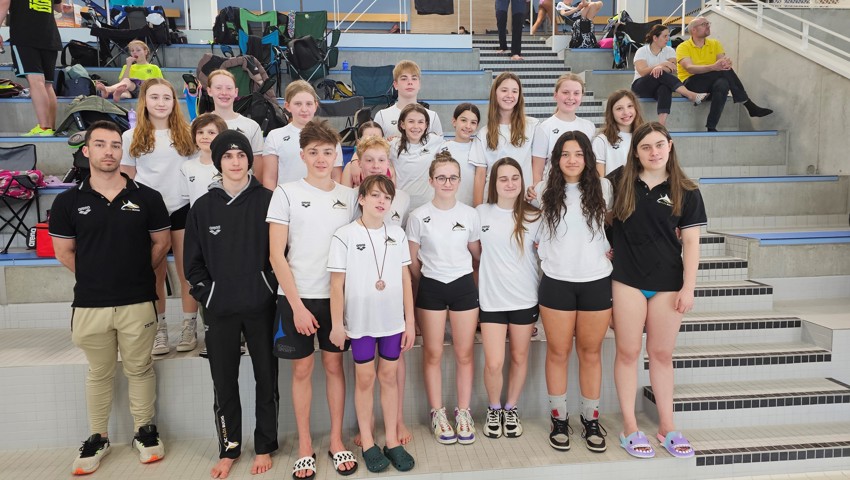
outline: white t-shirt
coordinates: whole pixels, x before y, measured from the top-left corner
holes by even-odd
[[[391,106],[381,110],[375,115],[374,121],[380,125],[386,138],[399,136],[401,131],[396,127],[402,110],[395,104]],[[438,115],[430,109],[426,109],[429,116],[429,131],[441,136],[444,132]]]
[[[540,220],[525,225],[524,243],[521,251],[514,237],[514,226],[513,211],[503,209],[494,204],[485,204],[476,207],[480,219],[481,229],[480,238],[482,249],[478,280],[480,305],[482,310],[490,312],[497,311],[512,311],[530,308],[538,304],[538,288],[540,279],[537,266],[537,257],[535,244],[538,240],[539,226]]]
[[[563,281],[578,282],[589,282],[609,276],[613,270],[611,262],[606,256],[606,252],[611,249],[601,224],[592,234],[588,228],[581,207],[581,195],[577,183],[566,185],[566,211],[554,234],[550,234],[549,228],[545,221],[541,221],[540,226],[538,254],[541,260],[541,269],[550,278]],[[612,205],[613,191],[611,184],[606,178],[600,178],[606,209],[610,209]],[[535,187],[537,194],[536,204],[541,198],[545,183],[541,182]]]
[[[406,226],[408,214],[410,210],[410,196],[398,187],[395,191],[395,196],[391,205],[390,210],[385,213],[384,220],[388,226],[393,225],[404,229]]]
[[[402,275],[403,268],[411,263],[409,246],[403,230],[397,226],[368,230],[357,220],[338,229],[331,240],[327,271],[345,273],[344,322],[346,335],[351,338],[369,336],[378,338],[394,335],[405,330],[404,307],[403,302],[404,297]],[[385,282],[385,289],[380,291],[374,286],[379,279],[378,271],[383,264],[381,279]]]
[[[263,133],[258,123],[252,119],[251,119],[240,114],[240,115],[231,120],[224,120],[228,127],[228,128],[244,134],[249,140],[254,156],[262,155],[264,146]]]
[[[307,169],[301,157],[300,138],[301,130],[291,123],[283,127],[270,131],[265,140],[265,147],[262,153],[266,155],[276,155],[278,159],[278,184],[281,185],[307,177]],[[343,156],[341,145],[337,143],[337,157],[334,163],[335,167],[343,167]]]
[[[472,150],[481,148],[475,144],[481,143],[477,137],[472,137],[470,142],[466,143],[459,143],[453,140],[445,142],[445,146],[449,151],[454,159],[458,161],[460,168],[461,179],[456,196],[457,200],[468,205],[473,204],[473,194],[475,167],[470,161],[472,157]]]
[[[315,299],[324,299],[330,296],[330,276],[326,269],[328,262],[328,254],[332,236],[337,229],[359,217],[356,190],[335,183],[332,191],[324,191],[313,186],[302,179],[275,188],[265,221],[289,226],[287,243],[288,249],[287,260],[293,275],[300,298]],[[284,295],[283,289],[278,287],[278,295]]]
[[[510,143],[511,135],[510,125],[499,125],[499,140],[496,150],[490,150],[487,146],[487,127],[485,126],[479,129],[478,136],[481,142],[477,142],[471,154],[470,162],[477,167],[487,167],[484,191],[484,197],[485,201],[488,187],[491,167],[495,162],[504,157],[511,157],[520,164],[524,180],[527,186],[532,183],[532,140],[539,121],[532,117],[526,117],[525,140],[518,148]]]
[[[480,228],[478,215],[472,207],[458,202],[450,210],[441,210],[429,202],[411,212],[407,227],[407,235],[409,240],[420,245],[418,257],[422,263],[421,274],[426,277],[446,284],[472,272],[472,256],[468,249],[468,243],[479,240]]]
[[[428,181],[429,177],[428,172],[431,164],[435,157],[436,153],[443,149],[445,141],[442,136],[429,133],[426,139],[426,143],[409,144],[404,152],[398,153],[398,148],[401,138],[396,138],[391,142],[390,151],[390,158],[396,170],[396,180],[397,186],[409,194],[411,199],[411,209],[414,209],[430,201],[433,197],[433,190]]]
[[[658,55],[652,55],[649,44],[645,44],[636,51],[633,62],[637,62],[638,60],[642,60],[646,61],[649,68],[653,68],[655,66],[672,58],[675,64],[676,52],[671,46],[664,46]],[[642,77],[635,68],[635,74],[632,82]]]
[[[170,215],[189,203],[188,198],[184,198],[181,193],[181,182],[180,169],[182,165],[188,158],[180,155],[173,147],[169,129],[155,130],[155,141],[153,151],[137,158],[130,156],[130,150],[134,129],[129,129],[122,134],[123,150],[121,165],[131,166],[136,168],[135,180],[160,192]]]
[[[611,145],[606,136],[601,133],[594,137],[592,141],[592,146],[597,162],[605,165],[605,174],[607,175],[617,168],[626,164],[632,136],[631,132],[619,132],[620,141],[615,145]]]
[[[543,179],[545,179],[550,167],[551,153],[558,138],[566,132],[571,131],[579,131],[585,134],[590,141],[594,136],[596,131],[595,125],[588,120],[578,117],[574,120],[569,122],[563,121],[553,114],[553,116],[541,122],[535,131],[533,141],[532,152],[532,156],[545,158],[545,163]]]
[[[208,165],[201,163],[200,158],[196,156],[183,163],[180,169],[181,179],[180,177],[181,193],[183,198],[188,199],[190,206],[194,204],[197,199],[207,193],[209,185],[222,176],[212,163]]]

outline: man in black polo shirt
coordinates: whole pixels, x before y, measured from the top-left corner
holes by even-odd
[[[129,386],[129,403],[136,433],[133,442],[143,464],[163,459],[164,446],[153,423],[156,387],[151,350],[157,327],[154,267],[164,261],[170,246],[170,218],[160,194],[120,173],[119,167],[122,154],[121,132],[115,124],[107,121],[98,121],[87,130],[83,152],[89,159],[91,174],[80,185],[57,196],[52,207],[49,228],[57,259],[76,275],[72,319],[72,341],[85,352],[89,365],[86,381],[86,395],[91,435],[84,443],[73,467],[73,474],[87,474],[95,471],[110,448],[107,429],[112,400],[112,386],[119,350]]]
[[[0,0],[0,24],[9,16],[11,54],[17,77],[25,77],[29,85],[32,102],[38,124],[23,136],[53,136],[57,110],[57,99],[53,88],[54,72],[58,53],[62,48],[61,37],[54,16],[54,9],[60,6],[62,0]]]

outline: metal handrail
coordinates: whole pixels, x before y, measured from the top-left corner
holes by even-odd
[[[711,0],[705,3],[705,8],[713,8],[720,12],[727,10],[745,14],[753,19],[757,30],[762,29],[766,24],[800,39],[799,47],[804,50],[808,50],[812,44],[841,59],[845,62],[850,61],[850,38],[816,24],[758,0],[754,0],[746,4],[725,0]],[[839,40],[847,44],[845,49],[836,47],[818,38],[811,37],[813,32],[821,33],[827,37]],[[799,30],[764,14],[766,12],[777,14],[782,18],[787,18],[802,25]]]

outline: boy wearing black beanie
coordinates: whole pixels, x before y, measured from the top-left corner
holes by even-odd
[[[215,393],[214,409],[219,441],[219,461],[211,471],[212,478],[225,478],[241,453],[242,431],[238,379],[240,360],[240,333],[244,335],[250,349],[256,386],[256,426],[254,434],[256,455],[251,474],[267,472],[273,464],[269,455],[277,449],[278,375],[277,359],[272,353],[276,279],[269,260],[269,229],[264,219],[273,193],[248,173],[254,160],[250,141],[241,133],[230,129],[219,134],[211,144],[212,162],[221,173],[221,181],[210,185],[209,191],[195,202],[188,215],[184,244],[186,280],[190,283],[192,296],[200,302],[206,326],[206,344]]]

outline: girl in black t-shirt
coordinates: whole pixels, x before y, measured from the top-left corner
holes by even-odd
[[[665,127],[655,121],[641,126],[635,130],[627,160],[617,185],[613,213],[614,266],[613,275],[613,314],[617,352],[614,371],[624,425],[620,438],[621,445],[632,456],[646,458],[654,456],[654,450],[643,432],[638,431],[635,415],[635,392],[637,388],[637,365],[641,352],[642,336],[645,328],[651,382],[659,417],[657,439],[672,456],[679,457],[693,457],[694,450],[684,436],[675,429],[673,421],[673,369],[672,356],[683,315],[693,308],[699,253],[699,226],[706,224],[706,214],[697,185],[686,177],[679,166],[671,137]]]

